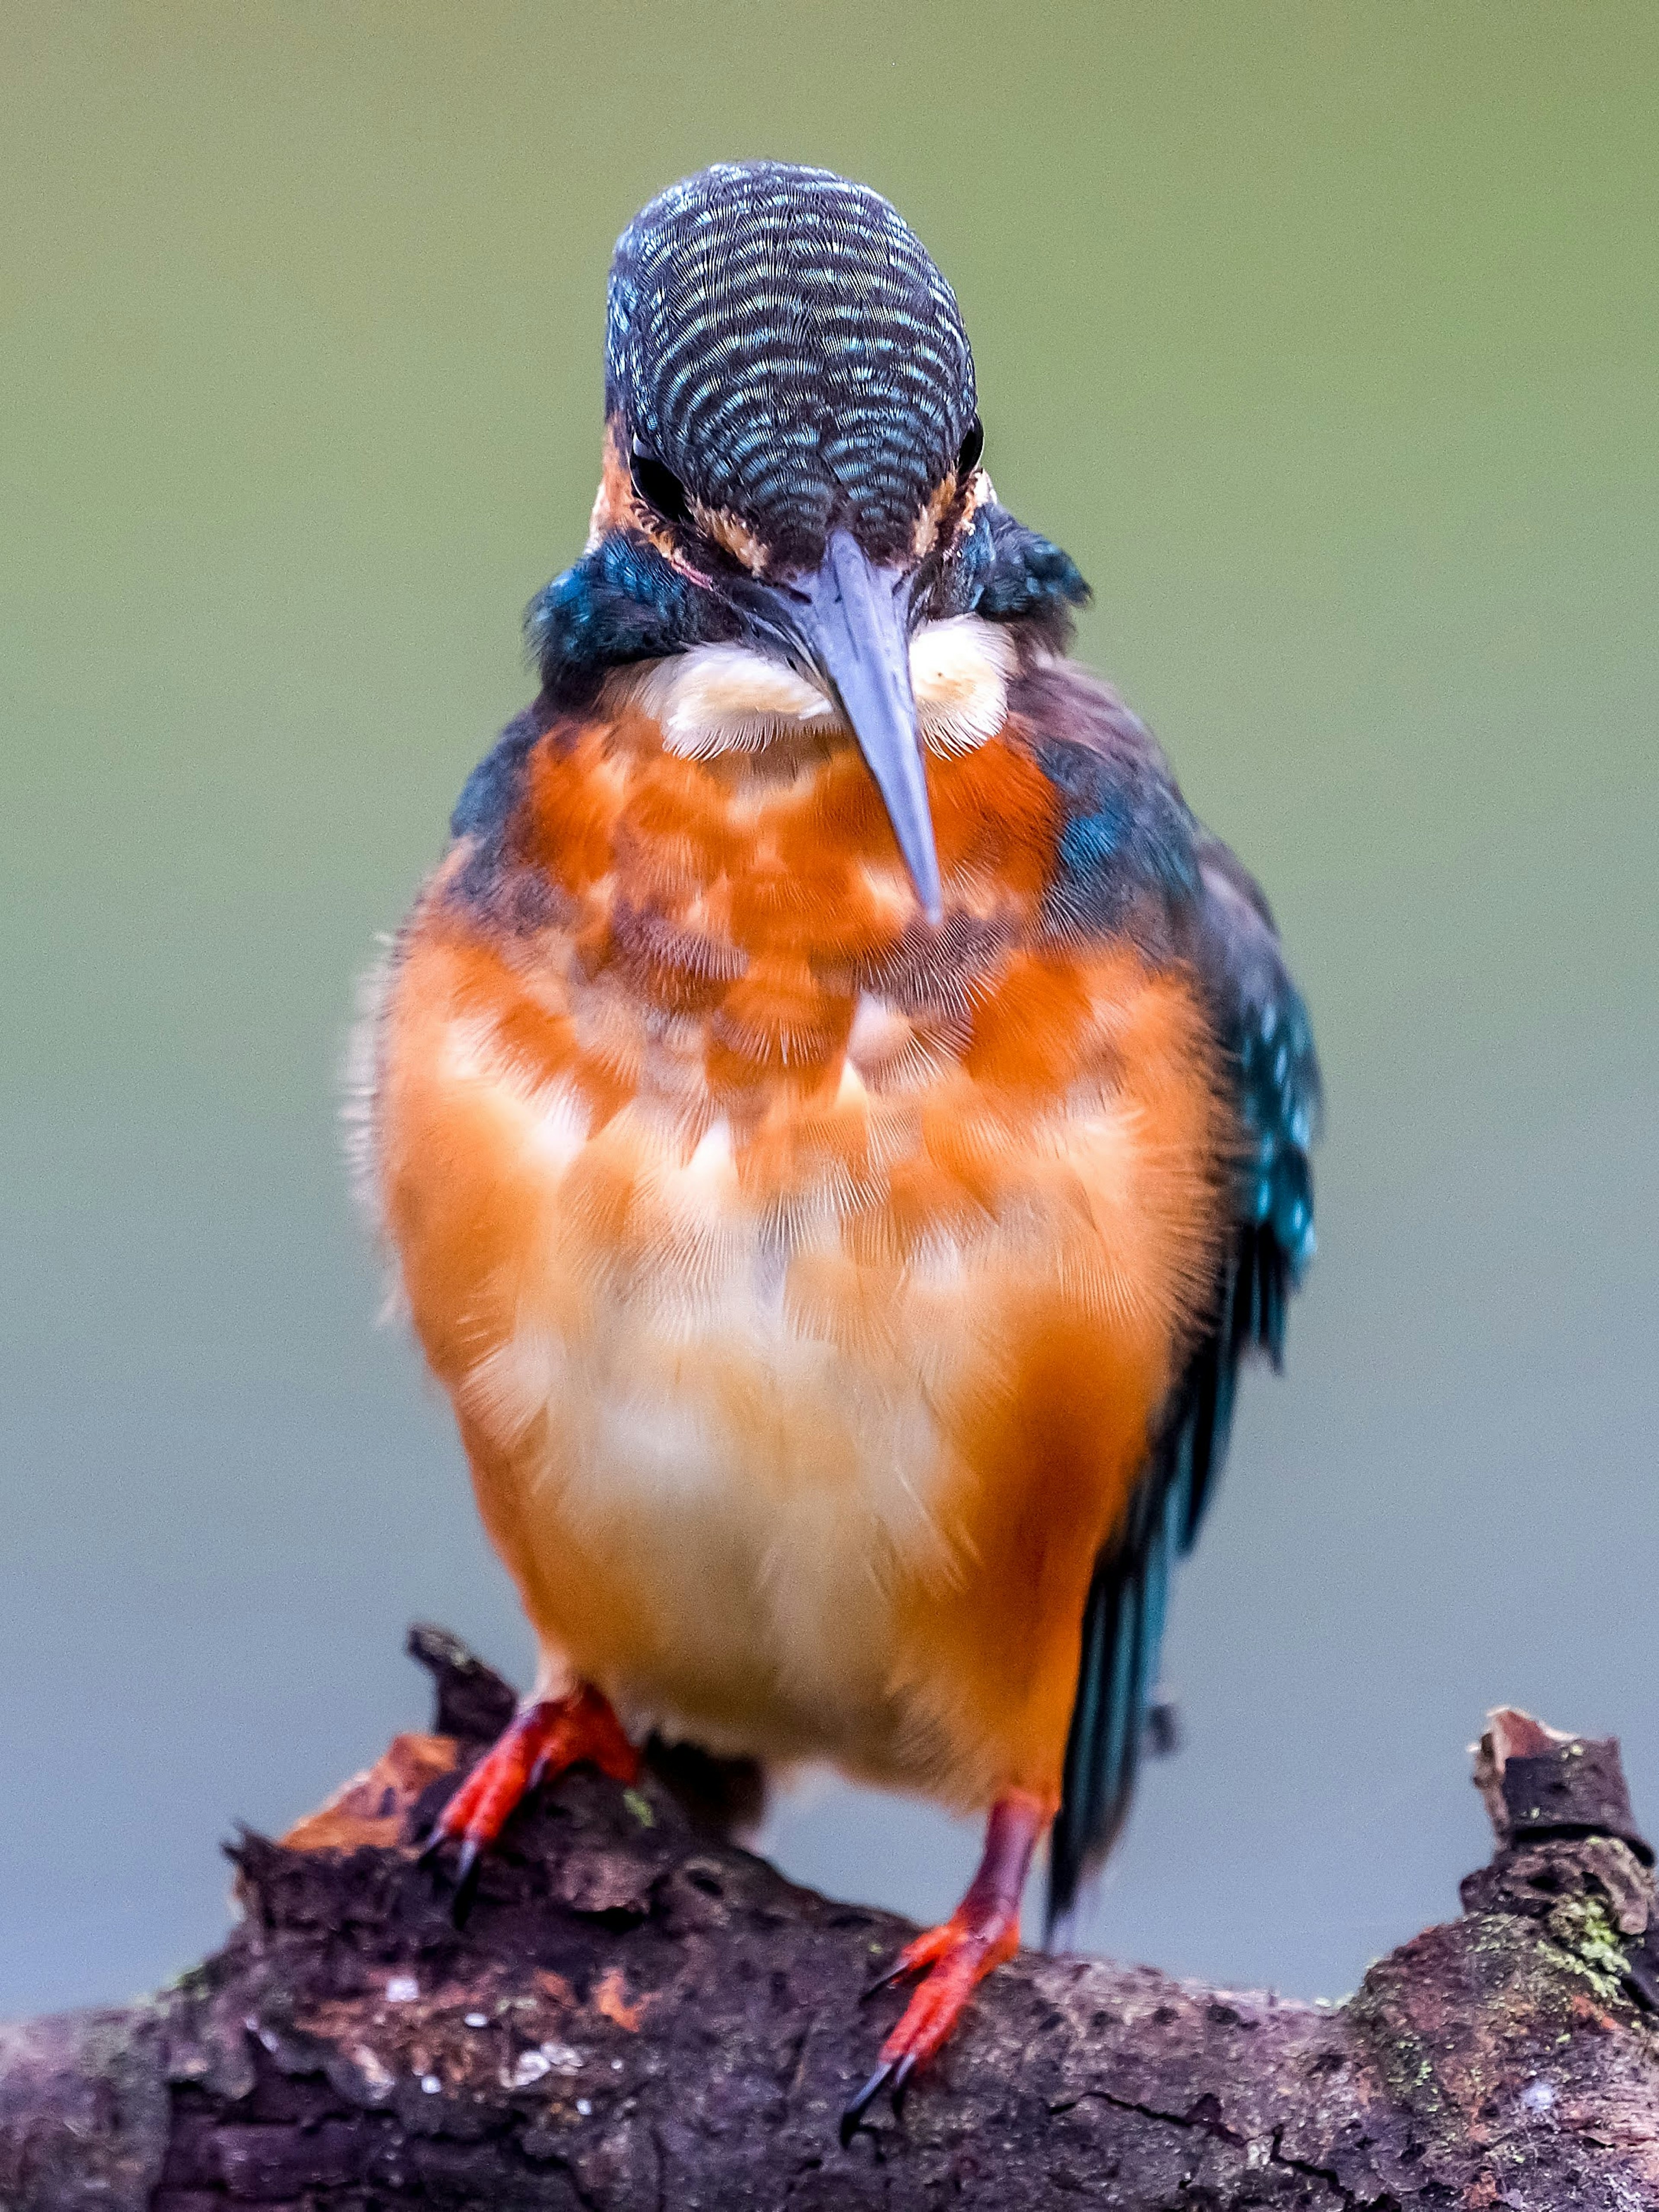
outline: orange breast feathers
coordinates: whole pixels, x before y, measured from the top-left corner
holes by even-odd
[[[726,1750],[833,1759],[851,1771],[976,1806],[1009,1785],[1057,1793],[1089,1571],[1142,1468],[1150,1427],[1212,1276],[1233,1130],[1203,1012],[1186,970],[1135,947],[1039,929],[1060,828],[1056,799],[1021,727],[968,685],[918,684],[947,914],[937,932],[921,923],[871,776],[842,730],[751,690],[738,710],[654,672],[615,684],[593,717],[527,738],[499,829],[461,838],[428,886],[399,945],[380,1022],[375,1117],[380,1196],[422,1345],[456,1405],[489,1530],[519,1583],[550,1679],[579,1673],[629,1712]]]

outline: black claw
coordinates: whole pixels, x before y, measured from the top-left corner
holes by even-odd
[[[908,2052],[896,2061],[884,2061],[878,2066],[845,2108],[840,2120],[839,2135],[842,2148],[848,2148],[871,2105],[884,2088],[890,2091],[891,2107],[896,2118],[902,2117],[905,2099],[916,2062],[915,2053]]]
[[[480,1846],[474,1839],[468,1838],[463,1840],[458,1858],[456,1884],[451,1904],[451,1920],[458,1929],[464,1928],[475,1903],[482,1875],[483,1860]]]
[[[455,1862],[454,1884],[450,1904],[450,1917],[458,1929],[465,1926],[476,1901],[483,1871],[483,1850],[477,1839],[462,1834]],[[456,1839],[442,1825],[435,1828],[417,1856],[417,1864],[427,1866],[434,1864],[447,1844]]]
[[[893,2074],[894,2069],[890,2063],[883,2062],[844,2108],[840,2122],[839,2135],[842,2148],[848,2148],[862,2121],[865,2112]]]
[[[915,2053],[908,2051],[898,2063],[893,2074],[890,2094],[890,2104],[896,2119],[902,2118],[905,2099],[916,2062]]]
[[[913,1970],[901,1957],[899,1961],[886,1970],[861,1991],[859,2001],[862,2004],[883,1991],[895,1986],[907,1977]]]

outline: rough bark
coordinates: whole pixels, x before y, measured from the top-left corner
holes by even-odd
[[[1005,2206],[1467,2208],[1659,2208],[1659,1928],[1650,1936],[1652,1854],[1632,1825],[1614,1744],[1557,1735],[1516,1712],[1493,1715],[1476,1769],[1498,1833],[1497,1856],[1464,1883],[1465,1917],[1425,1932],[1375,1966],[1346,2003],[1307,2005],[1175,1981],[1149,1969],[1027,1954],[987,1984],[957,2039],[896,2118],[884,2112],[842,2151],[835,2123],[901,1997],[859,2003],[860,1992],[909,1931],[892,1916],[816,1897],[699,1826],[658,1776],[626,1792],[582,1772],[541,1791],[514,1822],[464,1934],[450,1924],[442,1880],[416,1863],[412,1841],[512,1705],[507,1688],[448,1638],[418,1631],[413,1644],[438,1681],[434,1734],[406,1737],[280,1844],[246,1834],[234,1849],[244,1917],[222,1951],[145,2004],[0,2027],[0,2204],[39,2212],[234,2212],[252,2207],[714,2208]]]

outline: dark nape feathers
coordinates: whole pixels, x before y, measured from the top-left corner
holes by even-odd
[[[975,604],[975,611],[991,621],[1025,621],[1037,625],[1049,650],[1063,652],[1072,634],[1071,610],[1088,605],[1091,591],[1073,562],[1059,546],[1019,523],[1007,509],[994,504],[985,511],[991,538],[991,563]]]
[[[737,635],[736,616],[723,598],[691,582],[641,533],[617,530],[547,585],[531,602],[525,613],[526,649],[550,698],[565,710],[590,705],[607,672],[612,668],[671,654]]]

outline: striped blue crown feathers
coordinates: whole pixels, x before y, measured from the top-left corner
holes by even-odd
[[[832,526],[849,526],[872,555],[899,550],[931,490],[950,471],[976,411],[973,357],[955,296],[916,236],[881,195],[824,171],[770,161],[717,165],[674,185],[645,207],[618,240],[610,283],[607,338],[606,408],[706,505],[744,516],[784,561],[815,559]]]

